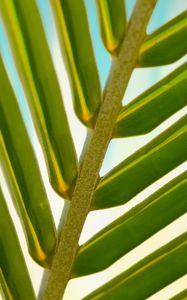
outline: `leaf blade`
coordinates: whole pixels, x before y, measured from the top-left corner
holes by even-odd
[[[66,198],[69,198],[72,192],[77,173],[77,161],[69,127],[67,121],[66,115],[59,86],[44,32],[38,10],[35,1],[31,0],[22,1],[18,0],[14,1],[8,1],[1,0],[0,4],[2,15],[6,28],[18,71],[23,85],[34,121],[44,152],[48,168],[48,171],[51,183],[55,191]]]
[[[116,127],[114,131],[114,137],[121,137],[145,134],[152,130],[162,122],[187,104],[186,93],[187,95],[187,64],[185,63],[170,74],[156,84],[140,95],[122,109],[120,113],[116,123]]]
[[[110,53],[115,55],[116,51],[117,51],[124,36],[126,31],[126,16],[125,5],[123,0],[119,0],[115,2],[112,0],[97,0],[96,5],[98,16],[100,28],[100,31],[103,43],[105,47]]]
[[[98,74],[90,37],[86,13],[83,0],[75,1],[74,6],[67,0],[60,1],[56,0],[52,0],[51,3],[55,17],[57,27],[65,60],[70,81],[72,88],[74,108],[79,119],[86,125],[90,127],[94,126],[96,117],[101,103],[101,95],[99,78]],[[84,47],[80,47],[80,45],[84,45]]]
[[[186,116],[182,118],[167,130],[161,134],[152,141],[125,160],[113,169],[101,179],[95,191],[92,209],[99,209],[119,205],[125,203],[149,185],[186,160],[187,136],[187,125],[186,127],[187,118]],[[131,180],[133,177],[137,181]],[[126,185],[124,189],[124,181]]]
[[[169,64],[174,62],[180,58],[187,53],[187,48],[186,43],[182,43],[180,42],[187,39],[187,13],[186,11],[179,15],[151,34],[147,36],[147,38],[142,46],[140,50],[138,63],[138,67],[150,67]]]
[[[14,226],[6,205],[4,196],[0,186],[0,206],[1,210],[0,225],[0,285],[7,300],[22,300],[26,299],[30,300],[34,300],[35,298],[34,292],[32,286],[26,266]],[[5,238],[5,227],[6,231],[7,238]]]
[[[125,299],[145,299],[164,287],[177,279],[187,273],[187,259],[186,255],[187,247],[187,233],[185,233],[159,249],[151,254],[128,270],[121,274],[92,293],[84,298],[85,300],[92,299]]]
[[[29,251],[34,260],[45,267],[49,267],[56,245],[56,234],[53,221],[46,194],[41,177],[36,159],[22,119],[14,93],[9,81],[4,66],[0,57],[0,85],[1,89],[0,100],[0,157],[4,172],[13,195],[16,204],[15,205],[18,210],[21,219],[24,226],[28,243]]]
[[[132,209],[100,231],[87,242],[81,246],[74,267],[74,272],[76,276],[81,276],[100,271],[108,267],[118,259],[160,230],[182,215],[187,212],[187,172],[186,172],[176,178]],[[110,249],[110,251],[105,252],[105,249]]]

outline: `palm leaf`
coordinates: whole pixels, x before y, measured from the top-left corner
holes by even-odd
[[[111,0],[97,0],[96,3],[99,21],[102,40],[106,48],[110,53],[115,54],[121,43],[126,31],[126,15],[124,2],[123,0],[119,0],[115,2]]]
[[[101,101],[101,96],[99,79],[90,37],[86,13],[83,0],[74,1],[73,5],[67,0],[62,1],[52,0],[51,4],[53,8],[56,22],[62,47],[66,62],[73,93],[75,111],[79,119],[84,123],[90,127],[94,126],[95,121]]]
[[[0,224],[0,287],[1,288],[6,300],[22,300],[26,299],[30,300],[34,300],[35,298],[34,292],[32,286],[23,256],[18,239],[15,229],[7,208],[4,197],[0,186],[0,209],[1,213]],[[5,228],[6,230],[6,237],[5,234]]]
[[[177,279],[187,273],[187,259],[186,255],[187,247],[187,233],[185,233],[153,253],[138,263],[128,270],[112,280],[108,283],[83,299],[125,299],[145,299],[151,295],[164,287],[173,281]]]
[[[185,161],[187,157],[186,147],[187,149],[187,125],[186,127],[187,117],[185,116],[168,129],[145,146],[139,150],[117,166],[102,178],[97,187],[94,196],[93,209],[99,209],[119,205],[125,203],[138,193],[140,192],[149,185]]]
[[[49,207],[47,197],[36,160],[34,153],[25,128],[14,93],[10,84],[1,59],[0,60],[0,86],[1,90],[0,99],[0,126],[1,130],[0,135],[0,158],[4,167],[5,174],[7,177],[14,196],[16,206],[22,219],[26,234],[30,253],[37,262],[45,266],[49,266],[56,246],[56,236],[53,221]]]
[[[180,42],[187,38],[187,12],[185,11],[151,34],[147,36],[145,41],[140,50],[138,62],[138,67],[148,67],[168,64],[172,63],[180,58],[187,53],[187,48],[186,43]]]
[[[1,0],[0,3],[3,19],[5,23],[15,60],[29,103],[44,151],[48,165],[50,181],[55,190],[60,194],[68,198],[72,191],[72,184],[75,180],[77,174],[76,159],[73,145],[62,100],[62,98],[55,71],[52,62],[43,29],[40,17],[34,0],[20,1],[8,1]]]
[[[186,93],[187,95],[187,65],[186,63],[182,65],[169,75],[150,88],[127,105],[124,107],[118,117],[116,127],[114,131],[114,137],[118,137],[131,136],[135,135],[144,134],[152,130],[162,122],[187,104]]]
[[[74,266],[74,272],[76,276],[84,275],[99,271],[109,266],[122,256],[124,255],[144,241],[157,232],[182,215],[187,212],[187,171],[170,182],[162,188],[125,214],[98,233],[81,247]],[[106,254],[105,249],[111,249]]]
[[[84,1],[50,0],[55,24],[71,87],[75,113],[79,119],[87,128],[91,128],[80,160],[78,164],[61,94],[56,72],[47,42],[36,0],[0,0],[0,8],[18,73],[25,92],[34,125],[44,153],[51,185],[60,196],[71,200],[71,204],[66,205],[60,223],[57,248],[56,233],[43,182],[32,146],[20,112],[18,103],[1,58],[0,63],[0,160],[8,187],[21,220],[26,236],[30,254],[34,260],[44,268],[49,268],[41,285],[40,297],[44,300],[60,300],[70,278],[94,273],[104,269],[186,213],[187,191],[187,173],[184,172],[103,229],[79,248],[78,242],[84,223],[89,211],[112,207],[126,203],[150,185],[184,162],[187,157],[186,152],[187,146],[186,115],[143,147],[107,173],[104,177],[100,178],[99,173],[108,145],[112,138],[146,134],[186,105],[186,63],[179,67],[166,77],[137,97],[125,107],[120,106],[133,70],[137,67],[157,66],[171,63],[184,56],[187,50],[185,41],[187,36],[187,13],[183,13],[167,23],[151,34],[146,35],[146,28],[157,0],[138,0],[127,25],[124,1],[97,0],[96,4],[101,37],[107,51],[111,53],[112,67],[102,95],[100,82],[89,29],[89,19]],[[187,233],[178,237],[149,255],[89,295],[84,299],[145,299],[187,273]],[[4,195],[0,192],[0,273],[0,284],[4,299],[31,299],[35,298],[14,228],[5,204]],[[182,299],[187,295],[185,290],[176,295],[176,299]],[[8,228],[8,242],[3,231],[4,227]]]

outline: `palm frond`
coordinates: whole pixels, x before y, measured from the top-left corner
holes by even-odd
[[[27,97],[36,127],[42,144],[48,167],[51,184],[58,193],[68,198],[72,192],[72,186],[77,175],[77,166],[75,152],[63,104],[59,85],[50,54],[39,14],[35,1],[11,1],[7,2],[2,0],[0,6],[8,35],[12,48],[15,60]]]
[[[0,222],[0,285],[2,289],[5,299],[8,300],[18,299],[22,300],[26,299],[30,300],[34,300],[35,298],[34,292],[32,286],[26,266],[20,246],[16,232],[8,210],[6,205],[6,201],[0,186],[0,209],[1,213]]]
[[[46,193],[38,166],[26,129],[21,116],[15,95],[9,81],[1,59],[0,60],[0,86],[1,90],[0,101],[0,118],[1,122],[0,143],[0,157],[3,166],[4,172],[12,192],[16,207],[20,215],[25,231],[30,254],[38,263],[46,267],[50,266],[56,245],[56,235],[52,217]]]
[[[111,55],[112,65],[105,88],[101,91],[99,75],[95,58],[89,20],[84,0],[75,1],[63,0],[50,0],[51,8],[70,84],[75,114],[89,131],[81,158],[78,164],[73,141],[62,97],[56,69],[52,59],[36,0],[0,0],[1,13],[18,73],[27,99],[35,128],[44,154],[51,186],[63,199],[72,201],[64,208],[62,224],[57,235],[46,191],[34,151],[20,110],[19,101],[14,91],[2,57],[0,55],[0,161],[11,196],[22,223],[31,257],[47,271],[48,276],[44,276],[40,294],[43,300],[61,300],[69,279],[102,271],[186,213],[187,201],[187,171],[182,173],[155,192],[100,231],[80,247],[78,242],[86,218],[90,211],[113,207],[124,204],[131,200],[146,188],[186,161],[187,157],[187,116],[183,117],[136,152],[125,159],[101,178],[99,173],[108,145],[112,139],[142,135],[150,132],[187,105],[187,63],[182,64],[171,73],[123,107],[121,103],[134,68],[162,66],[175,62],[187,53],[187,15],[186,11],[177,16],[149,35],[145,32],[157,0],[138,0],[128,23],[126,17],[126,9],[124,1],[96,0],[95,6],[97,13],[101,38],[105,48]],[[145,299],[187,273],[187,234],[183,233],[134,265],[84,298],[89,299]],[[14,226],[6,205],[6,196],[0,188],[0,286],[3,297],[8,300],[34,300],[35,296]],[[173,299],[186,299],[186,289],[176,295]]]
[[[186,43],[180,42],[186,39],[187,33],[187,13],[186,11],[176,17],[151,34],[147,36],[147,37],[140,50],[138,65],[140,67],[147,67],[163,65],[173,63],[187,53],[187,48]]]
[[[112,280],[83,299],[125,299],[145,299],[165,286],[187,273],[187,259],[186,255],[187,247],[187,233],[185,233],[159,249],[151,254],[128,270]]]
[[[129,157],[113,169],[101,179],[94,193],[93,205],[92,209],[100,209],[119,205],[125,203],[152,183],[160,178],[179,165],[186,161],[187,157],[186,149],[187,145],[187,117],[185,116],[157,137],[135,153]]]
[[[91,39],[89,31],[86,12],[83,0],[76,1],[72,4],[67,0],[62,1],[52,0],[51,3],[54,13],[61,44],[63,51],[71,84],[74,101],[74,105],[75,111],[79,119],[89,127],[93,127],[94,125],[101,102],[101,95],[99,77],[92,47]]]
[[[75,276],[85,275],[88,274],[103,270],[134,248],[154,234],[187,212],[187,172],[184,172],[166,185],[129,211],[106,227],[81,246],[75,263],[74,270]],[[106,252],[106,249],[110,249],[111,250]]]
[[[154,85],[136,98],[123,108],[117,119],[116,127],[113,135],[118,138],[121,137],[132,136],[136,135],[145,134],[149,132],[159,125],[169,117],[179,110],[187,105],[187,101],[186,97],[187,91],[187,64],[185,63],[179,67],[163,79]]]
[[[96,0],[96,4],[98,15],[99,22],[100,26],[101,36],[106,49],[112,54],[115,54],[121,43],[124,37],[126,30],[126,12],[124,2],[123,0],[119,0],[115,3],[111,0]]]

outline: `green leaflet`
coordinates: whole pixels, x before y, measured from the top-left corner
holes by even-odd
[[[4,300],[13,300],[11,293],[7,285],[1,269],[0,267],[0,296],[2,296]]]
[[[4,171],[14,198],[16,207],[20,215],[25,231],[28,243],[29,251],[34,260],[43,266],[48,267],[51,263],[52,258],[56,245],[56,235],[52,217],[47,198],[36,159],[23,122],[14,93],[8,79],[1,58],[0,61],[0,136],[0,158],[3,165]]]
[[[73,1],[73,6],[71,1],[67,0],[51,0],[51,5],[53,9],[56,21],[58,32],[62,43],[62,47],[66,62],[73,93],[75,111],[79,119],[85,124],[90,127],[94,126],[95,121],[101,101],[101,97],[100,84],[95,60],[89,31],[87,18],[83,0]]]
[[[58,193],[68,199],[72,192],[74,183],[77,173],[77,163],[74,148],[63,105],[62,98],[56,75],[46,40],[38,10],[36,6],[35,0],[9,0],[0,0],[0,8],[12,48],[15,60],[27,97],[35,123],[45,155],[49,173],[50,180],[53,187]]]
[[[5,202],[4,196],[0,186],[0,287],[1,288],[6,300],[34,300],[35,298],[34,292],[32,286],[26,266],[15,230]]]
[[[185,63],[169,75],[147,90],[123,108],[121,112],[118,117],[116,127],[114,131],[114,137],[120,137],[137,135],[144,134],[152,130],[162,122],[187,104],[187,63]]]
[[[152,141],[125,160],[113,169],[101,179],[94,193],[93,205],[93,209],[98,209],[110,207],[126,203],[129,200],[155,181],[182,163],[187,159],[187,116],[182,118],[167,130],[161,134]]]
[[[139,57],[138,62],[138,67],[150,67],[168,64],[173,63],[187,53],[187,42],[183,42],[187,40],[187,10],[176,17],[148,36],[140,49]]]
[[[115,54],[125,34],[126,30],[126,14],[124,0],[119,0],[115,1],[111,0],[96,0],[96,4],[98,15],[101,34],[102,39],[105,47],[111,54]]]
[[[118,259],[124,255],[154,234],[182,215],[187,212],[187,172],[186,172],[176,178],[138,205],[99,232],[81,247],[76,260],[74,268],[74,272],[76,276],[85,275],[96,272],[108,267]],[[106,252],[106,249],[110,249],[111,250]]]
[[[108,300],[121,299],[134,300],[145,299],[152,295],[175,280],[187,273],[187,233],[185,233],[145,258],[138,263],[103,286],[84,298],[84,300],[92,299],[96,300],[97,299]]]

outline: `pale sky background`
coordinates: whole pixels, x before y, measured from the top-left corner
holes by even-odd
[[[186,231],[187,227],[187,214],[186,214],[159,232],[123,257],[105,271],[93,275],[71,280],[68,286],[63,300],[79,300],[85,295],[126,269],[130,266],[178,235]],[[61,87],[68,116],[78,155],[80,154],[84,141],[86,133],[84,126],[77,119],[73,111],[71,95],[68,79],[63,63],[57,38],[49,5],[48,0],[37,0],[41,13],[43,23],[47,33],[48,40]],[[36,136],[26,103],[24,94],[18,77],[13,62],[1,21],[0,22],[0,50],[5,60],[13,86],[17,95],[27,128],[37,155],[42,175],[45,183],[56,225],[58,224],[63,207],[63,201],[52,189],[49,184],[46,167],[40,145]],[[84,242],[96,232],[121,215],[137,203],[141,202],[149,195],[182,172],[187,168],[187,164],[183,164],[150,186],[126,204],[115,208],[90,213],[87,219],[80,239],[80,243]],[[143,136],[113,140],[110,144],[101,171],[101,176],[109,170],[156,136],[161,132],[167,128],[187,112],[185,107],[150,133]],[[141,69],[134,71],[128,88],[124,97],[123,103],[128,103],[136,96],[170,72],[186,60],[184,56],[182,59],[171,65],[157,68]],[[104,87],[108,74],[110,66],[110,57],[103,47],[99,33],[95,8],[94,0],[85,0],[86,6],[88,13],[90,29],[92,36],[102,87]],[[42,274],[42,268],[37,265],[30,257],[27,252],[27,247],[19,219],[12,204],[11,198],[5,183],[2,172],[0,174],[0,182],[4,189],[7,199],[8,206],[15,224],[27,264],[33,283],[36,293],[38,292],[39,287]],[[148,32],[151,32],[187,8],[187,0],[159,0],[149,25]],[[183,277],[153,296],[148,300],[167,300],[170,296],[175,294],[180,290],[187,286],[187,275]],[[127,10],[128,18],[135,2],[134,0],[126,0]]]

